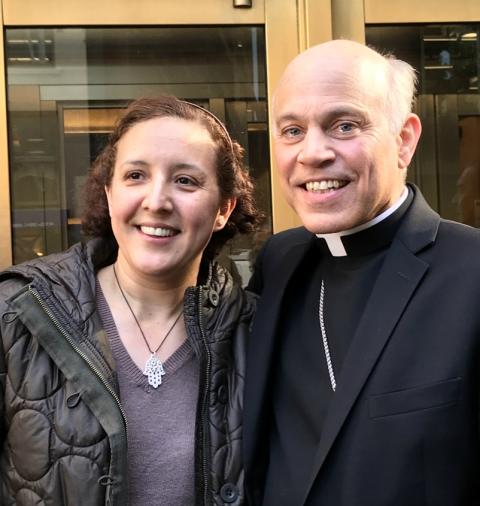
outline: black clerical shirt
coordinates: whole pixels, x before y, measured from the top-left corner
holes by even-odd
[[[269,447],[269,460],[263,506],[295,506],[308,480],[330,401],[334,394],[329,376],[319,320],[320,283],[324,282],[325,294],[323,313],[330,354],[337,383],[342,381],[342,365],[389,246],[402,218],[413,198],[410,194],[397,210],[382,221],[360,232],[342,238],[347,256],[333,257],[324,239],[315,238],[304,260],[288,285],[280,328],[272,385],[272,411]]]

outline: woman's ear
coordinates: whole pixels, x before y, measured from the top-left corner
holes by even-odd
[[[415,152],[416,147],[421,134],[422,129],[420,119],[416,114],[410,113],[405,122],[399,134],[398,168],[405,169],[408,167]]]
[[[105,194],[107,199],[109,214],[111,217],[111,194],[110,187],[106,185],[104,187]]]
[[[219,210],[215,221],[214,228],[214,232],[218,231],[224,228],[228,220],[236,205],[236,198],[231,198],[225,200]]]

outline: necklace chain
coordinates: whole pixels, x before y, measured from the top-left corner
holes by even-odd
[[[115,268],[115,264],[112,265],[115,280],[120,292],[129,310],[132,315],[146,345],[150,353],[150,355],[146,362],[143,374],[148,376],[148,383],[156,389],[162,382],[161,378],[165,373],[162,361],[156,356],[156,354],[175,327],[183,312],[182,308],[163,337],[156,349],[152,350],[137,318],[120,284]]]
[[[335,392],[336,390],[336,381],[334,372],[333,365],[330,353],[328,341],[324,319],[324,310],[325,288],[324,281],[322,280],[320,292],[319,305],[319,320],[322,338],[323,344],[329,376],[332,390]]]

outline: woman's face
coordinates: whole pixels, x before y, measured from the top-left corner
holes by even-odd
[[[112,180],[106,191],[113,232],[119,246],[118,260],[131,276],[152,277],[179,283],[187,279],[189,283],[195,283],[202,254],[213,232],[223,228],[234,206],[234,201],[221,202],[216,173],[216,147],[208,131],[199,123],[171,117],[161,117],[137,123],[127,131],[117,144],[117,153]]]

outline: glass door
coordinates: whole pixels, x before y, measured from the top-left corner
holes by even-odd
[[[409,179],[419,186],[432,207],[444,218],[462,222],[471,226],[480,227],[480,106],[479,82],[480,72],[480,25],[476,23],[446,24],[413,24],[366,26],[366,39],[368,43],[387,52],[391,51],[397,56],[413,65],[418,71],[418,95],[415,108],[422,121],[423,131],[415,156],[409,169]]]
[[[138,97],[166,94],[195,102],[210,110],[223,120],[232,135],[245,149],[247,163],[255,180],[259,205],[267,217],[264,226],[264,233],[248,240],[237,240],[223,253],[223,258],[244,282],[250,276],[250,261],[257,248],[256,243],[271,232],[271,210],[265,55],[265,31],[262,25],[243,26],[71,27],[14,27],[5,29],[5,45],[7,68],[8,126],[10,145],[10,169],[14,263],[62,250],[81,239],[81,192],[87,169],[102,147],[118,116],[130,101]]]

